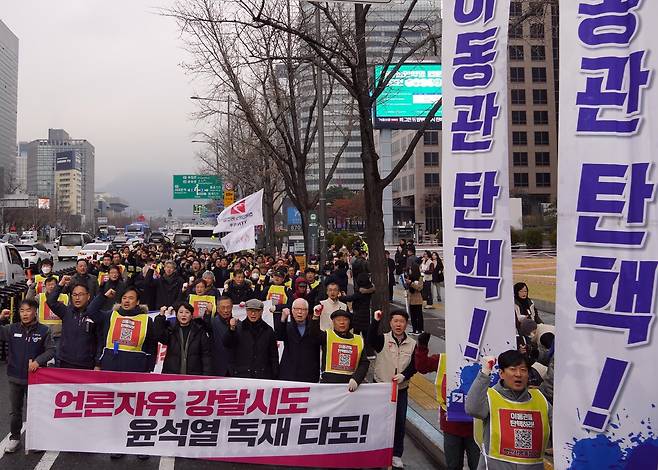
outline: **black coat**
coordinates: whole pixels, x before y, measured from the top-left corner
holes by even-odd
[[[279,360],[277,344],[274,331],[270,326],[261,319],[253,323],[247,319],[239,323],[235,330],[229,330],[223,339],[224,346],[232,350],[234,354],[234,363],[230,365],[230,376],[235,377],[267,379],[277,379],[279,374]]]
[[[191,323],[187,339],[186,370],[182,370],[183,349],[184,349],[182,329],[178,322],[173,325],[162,315],[157,315],[154,320],[155,332],[158,342],[168,346],[163,366],[162,373],[197,375],[212,375],[210,338],[205,329],[194,321]]]
[[[256,298],[256,294],[252,288],[251,282],[246,279],[242,285],[238,285],[232,280],[228,282],[227,287],[224,291],[223,294],[231,299],[234,305],[237,305],[241,303],[251,299]]]
[[[321,337],[310,325],[311,320],[307,319],[304,334],[302,337],[294,320],[286,323],[282,323],[280,314],[274,314],[274,326],[277,340],[283,341],[285,346],[281,361],[279,376],[280,380],[318,383],[320,378],[320,363]]]
[[[213,375],[224,377],[228,376],[234,359],[234,355],[233,350],[225,347],[223,341],[224,336],[228,333],[229,329],[228,323],[219,315],[212,317],[207,314],[204,318],[207,324],[207,328],[211,336],[211,351],[213,371]]]
[[[396,273],[398,276],[402,274],[405,270],[406,266],[406,258],[407,258],[404,252],[400,252],[396,251],[394,258],[395,258]]]
[[[352,316],[351,327],[358,332],[367,332],[371,321],[370,305],[372,293],[373,289],[364,289],[365,293],[361,292],[361,288],[355,287],[354,295],[341,297],[339,300],[344,303],[351,302],[353,315]]]
[[[120,301],[122,296],[126,289],[126,283],[121,277],[116,281],[109,280],[102,284],[99,291],[100,295],[104,295],[108,290],[113,289],[115,290],[115,296],[112,298],[106,298],[103,305],[101,309],[103,310],[107,310],[111,309],[116,301]]]
[[[148,286],[148,290],[154,291],[154,308],[159,309],[163,306],[172,306],[182,299],[182,288],[184,281],[182,277],[175,273],[170,277],[162,276],[156,279],[153,278],[153,271],[151,269],[145,277],[146,285]]]

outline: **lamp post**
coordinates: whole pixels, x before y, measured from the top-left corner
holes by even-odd
[[[326,214],[326,199],[325,176],[325,147],[323,97],[323,79],[321,67],[317,66],[316,81],[316,93],[318,104],[318,114],[317,118],[318,130],[318,178],[319,182],[318,205],[318,218],[319,252],[320,269],[323,269],[326,259],[327,246],[326,245],[326,229],[327,225]],[[315,6],[315,29],[317,40],[321,42],[321,32],[320,9],[318,5]]]

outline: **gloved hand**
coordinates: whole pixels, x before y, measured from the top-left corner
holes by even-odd
[[[399,373],[401,374],[398,374],[393,377],[393,381],[394,381],[399,384],[405,381],[406,379],[404,375],[404,374]]]
[[[359,385],[354,379],[350,379],[348,384],[348,388],[349,392],[353,392],[356,391]]]
[[[418,345],[427,348],[428,346],[431,335],[427,332],[423,332],[423,333],[419,335],[417,341]]]
[[[239,306],[242,308],[245,308],[246,304],[245,302],[240,302]]]
[[[374,313],[374,319],[377,321],[381,321],[383,314],[384,313],[380,310],[376,310]]]
[[[486,375],[490,375],[494,366],[496,362],[496,358],[492,356],[484,356],[481,360],[481,372]]]
[[[319,317],[321,315],[323,308],[324,307],[320,304],[316,306],[315,305],[313,312],[314,310],[314,315],[315,317]]]

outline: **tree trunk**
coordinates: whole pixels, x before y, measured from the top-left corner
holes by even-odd
[[[275,245],[274,242],[274,234],[275,222],[273,189],[266,178],[264,182],[263,201],[264,223],[264,233],[266,242],[265,243],[266,251],[273,253]]]

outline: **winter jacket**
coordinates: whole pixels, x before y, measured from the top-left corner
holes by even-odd
[[[183,327],[176,321],[173,325],[162,315],[156,315],[154,322],[156,340],[167,346],[166,354],[163,365],[162,373],[196,375],[211,375],[212,369],[211,359],[210,338],[204,327],[200,326],[195,320],[190,323],[187,335],[183,335]]]
[[[353,315],[352,314],[351,327],[357,332],[367,332],[371,321],[371,313],[370,305],[372,294],[375,290],[374,287],[366,288],[360,287],[356,287],[353,295],[340,297],[340,301],[345,303],[347,302],[351,302]]]
[[[153,270],[149,270],[145,278],[147,289],[154,291],[154,303],[153,307],[157,310],[164,306],[168,307],[172,306],[182,299],[182,288],[184,281],[182,277],[175,273],[170,277],[163,275],[156,279],[153,276]]]
[[[99,289],[99,293],[105,297],[105,300],[101,309],[103,310],[107,310],[111,309],[114,304],[115,300],[120,301],[127,287],[126,283],[121,277],[115,281],[109,280],[102,284]],[[108,298],[103,295],[110,289],[115,289],[115,296],[112,298]]]
[[[79,284],[85,285],[88,287],[90,298],[94,298],[98,292],[98,284],[97,277],[92,275],[88,273],[84,275],[79,275],[81,274],[77,273],[72,276],[69,284],[62,293],[71,294],[74,287]]]
[[[414,357],[416,345],[416,341],[405,334],[401,342],[390,332],[381,335],[379,332],[380,321],[373,320],[367,335],[368,344],[375,350],[377,354],[375,362],[374,377],[374,382],[390,382],[392,378],[397,373],[404,374],[405,380],[397,385],[399,389],[406,389],[409,385],[409,381],[416,372]]]
[[[422,290],[424,282],[421,278],[420,280],[411,282],[408,286],[408,299],[409,305],[422,305],[423,303]]]
[[[212,271],[215,277],[215,288],[223,288],[225,283],[230,279],[230,271],[226,268],[214,267]]]
[[[239,285],[233,280],[231,280],[226,283],[226,287],[222,295],[228,296],[232,301],[234,305],[238,305],[242,302],[246,302],[246,301],[251,299],[256,298],[256,294],[252,288],[252,284],[251,281],[245,279],[243,284]]]
[[[141,303],[148,305],[150,310],[155,310],[155,289],[149,289],[145,278],[143,272],[140,271],[129,278],[128,285],[133,286],[139,291]]]
[[[538,325],[543,323],[543,321],[538,314],[534,302],[530,299],[528,299],[529,304],[529,308],[523,308],[524,311],[522,313],[522,308],[516,300],[514,305],[515,313],[515,317],[516,327],[518,331],[520,324],[521,320],[527,318],[531,319],[537,323]]]
[[[229,331],[229,323],[219,315],[211,317],[207,314],[204,318],[207,325],[207,330],[211,336],[211,355],[212,359],[213,375],[224,377],[228,376],[234,360],[234,351],[224,346],[223,338]]]
[[[405,271],[406,265],[406,256],[404,252],[405,251],[396,251],[395,256],[394,254],[395,266],[395,274],[399,276],[400,275]]]
[[[443,263],[439,257],[435,262],[436,264],[434,269],[432,273],[432,277],[431,282],[436,283],[444,282],[444,267]]]
[[[101,370],[132,372],[150,372],[154,369],[157,350],[157,340],[153,320],[148,318],[146,324],[147,325],[144,340],[139,351],[128,351],[119,348],[115,341],[113,348],[107,347],[112,341],[112,335],[110,331],[113,312],[117,311],[121,316],[132,317],[143,314],[148,314],[148,308],[143,304],[130,311],[126,311],[117,304],[109,311],[102,311],[99,303],[92,302],[87,309],[87,315],[97,324],[99,333],[99,347],[103,349],[99,359]]]
[[[93,369],[95,362],[98,341],[97,326],[87,314],[86,309],[80,310],[74,307],[73,304],[65,305],[57,300],[63,287],[57,285],[53,292],[49,295],[46,301],[52,312],[62,320],[62,330],[57,352],[57,359],[82,368]],[[93,299],[87,308],[103,309],[105,298],[102,294]]]
[[[489,446],[490,414],[489,403],[487,392],[489,385],[490,377],[480,372],[476,377],[467,395],[465,405],[465,409],[468,414],[483,421],[483,446],[488,452]],[[482,454],[478,466],[478,470],[544,470],[544,464],[516,464],[493,459],[488,459]],[[520,392],[515,392],[505,386],[501,379],[493,388],[507,400],[515,402],[524,402],[529,401],[531,397],[527,389]],[[548,416],[550,422],[552,414],[552,408],[549,402]]]
[[[280,380],[318,383],[320,378],[320,362],[321,340],[317,330],[311,328],[311,320],[307,318],[302,336],[294,319],[285,323],[281,323],[281,315],[277,313],[274,317],[274,328],[277,340],[283,341],[285,347],[281,361],[279,377]]]
[[[229,329],[223,340],[224,346],[234,351],[234,362],[231,366],[230,375],[236,377],[264,379],[277,379],[279,374],[279,361],[277,343],[273,329],[261,319],[252,323],[248,319],[239,323],[234,331]]]
[[[28,367],[30,359],[36,361],[40,367],[46,367],[48,361],[54,357],[55,351],[55,347],[51,332],[48,326],[42,324],[36,321],[29,325],[24,325],[20,322],[16,322],[9,325],[0,326],[0,341],[6,341],[9,345],[9,350],[7,370],[8,380],[13,383],[26,385],[28,380]]]
[[[353,280],[357,278],[359,274],[364,273],[368,273],[369,269],[367,261],[361,256],[358,256],[353,259],[351,267]]]

